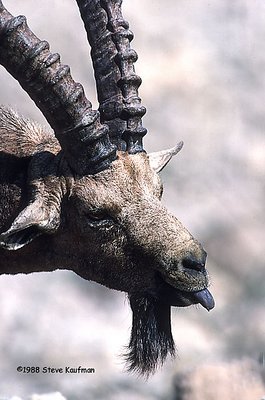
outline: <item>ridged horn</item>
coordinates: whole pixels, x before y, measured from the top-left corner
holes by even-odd
[[[146,111],[145,107],[141,105],[141,100],[138,95],[138,89],[141,83],[141,78],[135,74],[134,63],[137,59],[137,55],[135,51],[129,47],[134,35],[129,29],[129,24],[123,18],[121,8],[122,0],[76,0],[87,32],[88,40],[91,46],[91,52],[97,85],[98,97],[102,121],[106,122],[110,126],[111,137],[116,137],[120,143],[126,142],[126,148],[129,153],[135,153],[143,151],[142,137],[148,132],[143,128],[141,119]]]
[[[116,144],[119,149],[126,150],[126,144],[122,138],[123,133],[126,128],[126,122],[120,118],[124,106],[122,92],[120,88],[117,84],[120,78],[120,71],[116,63],[115,58],[117,54],[117,50],[112,38],[112,34],[107,27],[108,21],[106,12],[102,7],[99,0],[76,0],[85,26],[89,43],[91,47],[91,56],[93,64],[96,83],[101,121],[109,126],[109,133],[111,141]]]
[[[43,114],[52,128],[53,128],[63,150],[66,158],[73,170],[80,175],[92,174],[107,168],[116,157],[116,147],[110,142],[108,134],[108,126],[100,124],[100,116],[98,111],[92,110],[91,104],[85,96],[83,87],[72,79],[69,67],[60,63],[60,55],[49,52],[49,44],[45,41],[40,41],[28,27],[24,16],[13,17],[5,8],[0,0],[0,62],[29,95]]]

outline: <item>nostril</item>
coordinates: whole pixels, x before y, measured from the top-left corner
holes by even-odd
[[[185,258],[182,262],[183,267],[185,268],[192,269],[198,271],[203,271],[205,268],[205,263],[199,262],[199,261],[192,258]]]

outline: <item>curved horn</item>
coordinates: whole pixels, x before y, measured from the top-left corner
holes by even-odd
[[[141,83],[141,78],[135,74],[134,63],[137,59],[137,53],[129,47],[134,35],[129,29],[129,24],[123,18],[121,10],[122,0],[77,0],[81,15],[84,22],[90,44],[92,49],[91,54],[93,62],[97,84],[98,97],[100,105],[100,109],[102,120],[108,124],[111,130],[111,136],[117,135],[118,140],[125,140],[128,153],[135,153],[143,151],[142,138],[148,132],[143,128],[141,119],[146,111],[145,107],[141,105],[141,100],[138,95],[138,89]]]
[[[113,42],[111,33],[107,27],[107,14],[100,4],[100,0],[77,0],[81,16],[83,20],[87,34],[88,40],[91,47],[91,54],[96,82],[101,120],[109,126],[109,134],[112,141],[117,144],[118,148],[126,151],[126,144],[122,138],[123,133],[126,128],[126,121],[122,120],[120,116],[124,107],[122,92],[117,83],[120,78],[120,71],[115,60],[117,53],[116,47]]]
[[[14,78],[18,80],[20,84],[33,100],[54,130],[69,163],[75,172],[80,174],[95,173],[108,167],[116,157],[116,147],[110,142],[108,134],[108,127],[99,122],[99,113],[91,109],[91,103],[85,98],[83,87],[72,79],[69,67],[61,64],[59,55],[50,53],[47,41],[40,41],[27,26],[26,18],[22,16],[14,17],[6,10],[0,0],[0,62]]]

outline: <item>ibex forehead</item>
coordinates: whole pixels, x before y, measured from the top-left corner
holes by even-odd
[[[119,160],[120,161],[117,165],[118,169],[120,168],[120,175],[117,171],[117,177],[122,174],[126,180],[132,187],[139,188],[140,192],[144,191],[147,192],[149,191],[153,194],[156,189],[161,189],[162,184],[160,179],[158,175],[152,168],[150,164],[148,155],[143,152],[134,155],[130,155],[125,153],[121,153]]]
[[[127,153],[119,152],[117,160],[114,161],[109,168],[94,175],[90,175],[77,179],[74,185],[72,193],[72,198],[75,202],[80,214],[91,214],[95,213],[106,214],[115,218],[120,218],[123,213],[130,210],[135,209],[139,210],[150,206],[154,203],[160,203],[158,199],[161,197],[162,189],[162,185],[159,177],[152,169],[149,164],[148,156],[144,153],[132,155]]]
[[[148,183],[149,181],[151,187],[156,184],[160,181],[157,174],[153,170],[150,165],[148,155],[144,152],[131,155],[126,152],[118,152],[118,156],[117,160],[112,163],[111,168],[109,168],[109,174],[114,176],[116,180],[121,182],[129,180],[131,184],[132,183],[141,184],[143,180]],[[104,172],[96,175],[99,179],[104,176]],[[108,177],[108,173],[106,173],[104,177]]]
[[[161,195],[162,185],[161,181],[158,175],[151,167],[149,163],[148,155],[144,152],[133,155],[127,153],[119,152],[118,157],[111,165],[110,168],[92,176],[87,176],[80,178],[76,184],[75,192],[79,192],[80,189],[89,195],[94,196],[94,199],[100,203],[103,199],[116,202],[119,199],[125,202],[128,200],[132,201],[132,200],[143,196],[143,194],[158,197]]]

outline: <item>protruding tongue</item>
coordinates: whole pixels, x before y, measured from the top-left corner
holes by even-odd
[[[197,300],[198,304],[199,303],[205,308],[209,311],[215,306],[215,302],[213,297],[207,288],[193,293],[193,298]]]

